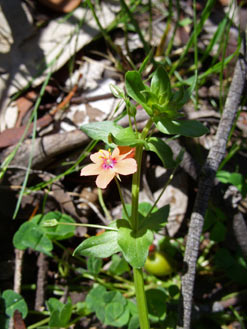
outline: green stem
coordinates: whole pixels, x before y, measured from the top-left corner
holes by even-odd
[[[141,135],[141,139],[145,140],[145,139],[148,134],[150,130],[152,125],[153,125],[153,120],[154,119],[150,118],[149,119],[145,127],[144,127]]]
[[[140,269],[134,268],[133,270],[135,287],[137,306],[139,317],[140,329],[148,329],[150,328],[149,324],[148,313],[146,298],[144,288],[143,274],[142,269]]]
[[[144,284],[142,268],[133,268],[133,272],[137,305],[140,325],[140,329],[148,329],[150,328],[149,324],[147,304],[144,288]],[[138,219],[139,192],[140,188],[141,166],[143,149],[143,145],[137,145],[136,150],[137,172],[133,175],[132,184],[132,199],[131,218],[131,222],[133,231],[137,231],[139,226]],[[153,123],[153,120],[150,118],[147,123],[143,130],[141,135],[141,139],[145,140],[145,139],[148,134]]]
[[[138,34],[141,41],[144,47],[144,48],[146,55],[149,51],[149,46],[147,42],[146,42],[138,24],[131,11],[130,11],[129,7],[124,0],[120,0],[121,5],[122,7],[125,11],[129,17],[129,18],[131,22],[135,28],[136,33]]]
[[[137,172],[133,175],[132,182],[132,205],[131,220],[132,228],[134,231],[138,229],[138,214],[139,194],[140,184],[141,170],[141,166],[143,149],[143,145],[138,145],[136,148],[136,156],[135,156],[137,164]],[[145,139],[148,134],[153,123],[153,121],[150,117],[149,119],[141,134],[141,139],[145,140]]]
[[[118,229],[114,228],[115,227],[105,226],[96,224],[92,224],[74,223],[58,222],[55,224],[51,223],[51,225],[48,219],[46,222],[44,222],[43,226],[47,227],[51,227],[59,225],[74,226],[86,227],[97,228],[107,230],[118,231]],[[50,221],[52,221],[51,219]]]
[[[109,221],[112,221],[113,220],[112,217],[107,208],[104,201],[102,191],[99,187],[98,190],[98,196],[99,202],[103,210],[105,215]]]
[[[127,211],[125,203],[123,197],[120,185],[117,178],[115,177],[114,177],[118,190],[120,198],[123,208],[124,211],[126,216],[130,223],[131,220]]]
[[[170,175],[169,178],[163,188],[158,197],[154,203],[146,216],[146,218],[148,218],[159,201],[166,189],[168,185],[169,185],[173,178],[176,170],[178,166],[178,164],[177,164]]]
[[[140,145],[136,147],[136,154],[137,168],[137,172],[133,174],[132,183],[132,198],[131,217],[131,222],[132,228],[135,232],[138,228],[138,214],[139,194],[140,184],[141,164],[143,148],[143,147],[144,146]]]
[[[50,321],[50,317],[46,318],[34,324],[27,327],[27,329],[34,329],[40,327],[40,326],[45,324],[49,322]]]

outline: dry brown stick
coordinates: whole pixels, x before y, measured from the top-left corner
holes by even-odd
[[[233,217],[233,230],[237,241],[240,247],[245,258],[246,260],[247,258],[247,229],[243,215],[239,212],[237,212]]]
[[[198,191],[195,202],[190,222],[189,230],[188,234],[184,259],[184,273],[182,279],[181,300],[178,321],[179,321],[177,329],[190,329],[192,308],[193,293],[196,270],[196,263],[198,255],[201,234],[204,222],[204,218],[208,203],[211,191],[213,187],[217,169],[225,154],[228,137],[239,105],[246,78],[247,66],[243,54],[240,54],[235,69],[232,81],[215,139],[214,143],[209,153],[200,175]]]
[[[15,263],[14,282],[13,289],[16,293],[20,294],[21,292],[22,271],[22,267],[23,261],[24,250],[20,250],[16,248],[15,249]],[[9,322],[9,324],[8,329],[13,329],[14,327],[14,318],[11,318]]]
[[[47,261],[46,259],[46,255],[42,253],[40,253],[38,257],[37,263],[38,269],[37,283],[35,301],[35,310],[37,311],[41,311],[44,305],[45,299],[45,293],[46,275],[48,267]]]
[[[84,144],[89,142],[89,138],[80,130],[76,130],[71,132],[65,133],[60,133],[38,138],[34,141],[33,152],[32,168],[43,167],[58,155],[82,146]],[[28,159],[31,149],[31,142],[29,139],[20,145],[15,157],[12,162],[12,165],[19,165],[27,167],[28,163]],[[0,155],[0,161],[10,154],[14,147],[10,147]]]
[[[14,286],[13,290],[17,293],[19,294],[21,293],[21,289],[22,273],[22,266],[23,260],[24,250],[20,250],[15,248],[15,265],[14,282]]]
[[[55,157],[60,154],[67,152],[82,146],[89,143],[90,139],[87,135],[80,130],[75,130],[70,132],[64,133],[59,133],[38,138],[34,141],[33,146],[32,168],[43,167],[50,161]],[[22,166],[27,167],[28,163],[29,156],[31,151],[32,145],[31,141],[28,139],[20,145],[20,146],[14,158],[11,163],[13,165],[18,165]],[[4,151],[0,155],[0,162],[2,161],[13,151],[14,147],[10,147]],[[123,126],[128,126],[128,118],[125,118],[118,122]],[[143,116],[141,115],[139,120],[137,117],[137,121],[141,124],[147,119],[147,116]]]

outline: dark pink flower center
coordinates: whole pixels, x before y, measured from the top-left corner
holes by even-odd
[[[102,168],[105,169],[110,169],[114,168],[114,166],[117,162],[115,158],[112,158],[111,156],[108,158],[104,158],[103,161]]]

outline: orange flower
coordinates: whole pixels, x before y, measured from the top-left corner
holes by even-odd
[[[81,170],[81,176],[99,175],[96,180],[96,184],[98,187],[103,189],[107,187],[107,186],[115,176],[119,178],[118,174],[123,175],[127,175],[135,173],[137,170],[137,164],[135,159],[133,159],[135,149],[129,147],[129,150],[125,150],[120,147],[116,147],[111,154],[111,151],[101,150],[91,155],[90,158],[93,163],[86,166]]]

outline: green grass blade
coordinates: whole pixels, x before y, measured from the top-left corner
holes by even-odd
[[[142,43],[146,54],[149,52],[149,46],[145,40],[137,22],[132,13],[126,4],[124,0],[120,0],[121,5],[124,10],[127,14],[131,22],[135,28],[136,32],[139,36],[140,39]]]
[[[77,161],[68,169],[64,172],[56,176],[45,182],[40,183],[35,186],[30,188],[29,191],[36,191],[44,188],[64,177],[74,172],[79,170],[78,166],[88,155],[96,145],[98,141],[92,140],[94,141],[91,141],[79,157]]]
[[[197,82],[198,72],[198,50],[197,33],[194,33],[194,62],[195,68],[194,73],[196,81],[195,82],[195,107],[197,110],[198,106],[198,86]],[[193,23],[194,31],[198,30],[197,29],[197,22],[196,5],[196,0],[193,0]]]
[[[203,27],[205,22],[209,16],[213,7],[215,0],[211,0],[207,1],[206,5],[203,11],[199,22],[196,26],[196,30],[194,30],[189,39],[184,50],[181,55],[179,59],[172,67],[170,71],[170,75],[172,75],[177,68],[179,66],[180,66],[192,45],[195,37],[194,34],[199,35]]]
[[[204,62],[206,58],[210,55],[210,53],[212,50],[214,46],[215,46],[222,36],[223,32],[224,33],[226,26],[228,20],[226,16],[220,23],[212,38],[209,43],[205,51],[204,52],[203,56],[201,60],[203,62]]]
[[[43,84],[38,98],[35,104],[34,109],[32,114],[34,125],[33,124],[32,141],[32,145],[30,155],[26,172],[24,180],[21,188],[16,207],[14,212],[13,219],[15,219],[19,210],[24,193],[27,183],[32,163],[32,159],[34,143],[36,136],[36,129],[37,115],[37,111],[40,104],[43,96],[45,92],[45,89],[49,81],[52,74],[52,72],[51,72],[47,75],[46,79]]]

